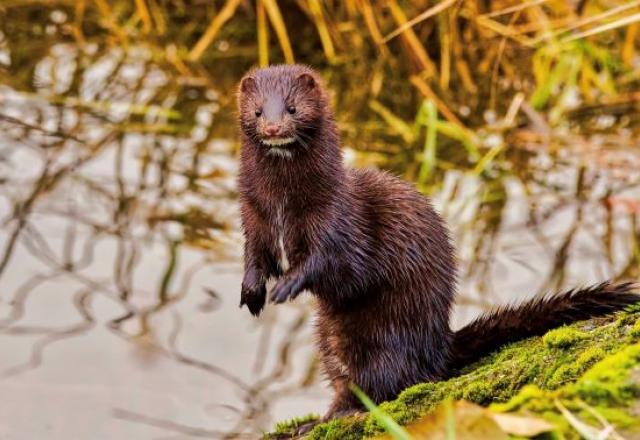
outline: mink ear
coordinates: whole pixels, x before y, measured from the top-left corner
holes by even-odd
[[[311,90],[315,88],[316,86],[316,82],[312,75],[311,75],[307,73],[301,73],[296,79],[296,84],[301,88],[304,90]]]
[[[240,89],[242,93],[247,93],[252,92],[256,90],[256,80],[252,77],[245,77],[241,82]]]

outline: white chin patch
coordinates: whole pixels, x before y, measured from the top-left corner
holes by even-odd
[[[261,141],[265,144],[269,146],[274,146],[274,147],[286,145],[290,144],[294,142],[295,142],[295,138],[291,137],[287,137],[289,138],[282,138],[264,139]]]
[[[295,138],[291,137],[286,138],[282,138],[264,139],[262,141],[266,146],[272,147],[268,150],[268,154],[290,159],[292,156],[292,152],[285,148],[278,148],[280,147],[291,144],[295,142]]]
[[[267,153],[271,155],[278,156],[284,158],[291,159],[292,157],[292,152],[289,150],[282,148],[275,147],[271,147],[268,151]]]

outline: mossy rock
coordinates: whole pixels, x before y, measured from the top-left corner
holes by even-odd
[[[577,439],[581,437],[559,408],[564,408],[587,424],[601,428],[603,419],[629,438],[640,438],[640,307],[635,307],[612,317],[592,319],[550,331],[542,337],[534,337],[507,346],[465,369],[460,376],[442,382],[418,384],[403,391],[396,400],[382,403],[379,407],[401,424],[405,425],[430,412],[445,399],[466,400],[491,408],[496,411],[535,414],[553,423],[557,430],[540,438]],[[366,438],[384,433],[383,427],[370,415],[364,414],[317,425],[308,435],[308,439],[343,440]],[[300,421],[296,420],[289,422],[280,422],[273,433],[266,434],[264,438],[282,438],[293,431]]]

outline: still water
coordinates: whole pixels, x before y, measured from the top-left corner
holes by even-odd
[[[237,167],[231,89],[183,77],[154,60],[153,52],[141,47],[127,50],[60,43],[37,55],[27,86],[7,79],[0,87],[0,388],[0,439],[91,439],[255,438],[277,420],[325,410],[330,397],[313,351],[313,306],[311,298],[267,309],[259,320],[238,307],[242,248],[234,181]],[[524,157],[504,166],[500,173],[483,177],[452,169],[444,173],[433,198],[452,227],[461,262],[460,297],[453,323],[460,325],[491,305],[611,277],[638,278],[640,159],[634,133],[626,129],[606,137],[579,137],[566,132],[552,133],[550,142],[527,141]],[[353,161],[359,146],[353,141],[346,156]],[[0,59],[5,64],[12,54],[0,48]]]

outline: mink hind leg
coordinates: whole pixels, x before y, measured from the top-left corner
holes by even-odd
[[[349,414],[362,411],[364,407],[350,389],[350,383],[355,383],[353,378],[349,374],[338,355],[331,350],[323,350],[322,357],[322,362],[325,373],[330,380],[333,391],[333,396],[328,410],[322,418],[322,421],[326,421]]]
[[[407,346],[403,347],[399,344],[395,344],[385,347],[379,347],[376,351],[371,350],[366,358],[366,364],[360,366],[350,380],[359,386],[366,395],[376,404],[395,399],[405,389],[418,383],[438,381],[444,377],[446,371],[447,357],[441,353],[447,350],[438,351],[425,349],[429,346],[433,346],[433,341],[423,340],[416,346]]]
[[[325,373],[329,379],[333,390],[333,396],[328,410],[321,418],[314,421],[303,424],[296,431],[296,435],[303,435],[311,431],[317,424],[326,422],[333,419],[350,415],[364,411],[364,408],[349,387],[351,381],[348,376],[343,373],[343,369],[340,367],[341,363],[337,356],[325,347],[325,349],[321,351],[323,368]]]
[[[407,377],[407,371],[398,371],[396,362],[398,354],[396,350],[389,349],[370,353],[366,365],[359,365],[357,369],[352,365],[349,369],[336,354],[330,353],[322,356],[324,369],[330,379],[334,393],[329,408],[320,421],[324,422],[335,418],[342,417],[365,411],[365,407],[353,392],[350,384],[357,385],[371,399],[377,404],[387,400],[392,400],[406,387],[413,384],[415,379],[419,377],[427,379],[430,375],[415,371]]]
[[[332,400],[328,410],[322,418],[322,421],[328,421],[334,418],[338,418],[364,411],[364,407],[351,390],[349,386],[352,381],[345,377],[338,380],[333,386],[334,392]]]
[[[343,339],[336,334],[336,327],[331,325],[326,325],[328,321],[322,319],[322,317],[318,320],[317,335],[322,364],[323,372],[333,388],[333,396],[329,408],[321,420],[326,421],[350,413],[358,412],[364,409],[362,404],[353,393],[350,388],[350,384],[355,382],[352,371],[345,362],[343,350]]]

